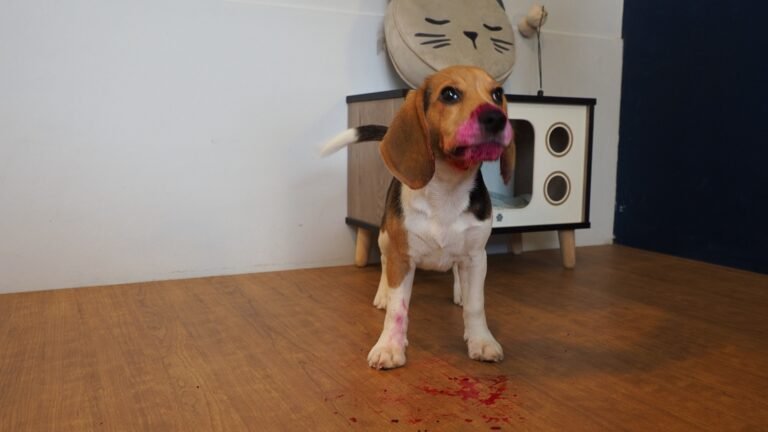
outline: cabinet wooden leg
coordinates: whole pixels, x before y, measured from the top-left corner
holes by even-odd
[[[568,269],[574,269],[576,261],[575,248],[575,230],[562,230],[558,232],[561,253],[564,267]]]
[[[372,231],[362,228],[358,228],[357,231],[355,255],[355,265],[358,267],[363,267],[367,265],[372,238],[373,234]]]
[[[522,237],[522,233],[512,233],[508,238],[507,242],[507,246],[508,252],[518,256],[522,253],[523,249]]]

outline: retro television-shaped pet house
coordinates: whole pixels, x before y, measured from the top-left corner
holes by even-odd
[[[590,228],[589,216],[593,119],[595,99],[522,95],[506,95],[510,120],[514,128],[517,154],[513,180],[506,186],[500,179],[498,163],[484,163],[481,169],[492,200],[493,233],[517,233],[539,231],[558,231],[564,267],[571,268],[575,265],[574,229]],[[348,147],[348,209],[347,224],[357,228],[355,263],[359,266],[366,265],[373,236],[378,230],[383,215],[386,192],[392,177],[380,157],[377,142],[367,142]],[[347,97],[349,127],[371,124],[389,125],[409,90],[396,90]]]

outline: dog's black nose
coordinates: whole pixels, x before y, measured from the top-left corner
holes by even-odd
[[[484,132],[495,134],[502,131],[506,126],[507,119],[505,114],[499,110],[490,109],[479,113],[478,120]]]

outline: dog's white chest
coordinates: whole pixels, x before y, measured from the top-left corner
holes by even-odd
[[[424,197],[411,197],[410,204],[405,211],[405,224],[408,234],[409,254],[419,268],[443,271],[449,270],[454,263],[469,255],[474,250],[485,247],[491,226],[490,220],[480,221],[470,212],[465,211],[469,203],[467,193],[460,199],[452,202],[449,196],[438,205],[434,205]]]

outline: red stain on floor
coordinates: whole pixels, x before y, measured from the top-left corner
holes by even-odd
[[[460,377],[447,377],[453,384],[446,387],[436,387],[427,384],[417,387],[424,392],[431,395],[440,395],[452,397],[458,397],[464,401],[473,401],[486,406],[494,406],[498,401],[503,399],[507,388],[507,377],[503,376],[499,376],[490,378],[477,378],[466,376]]]
[[[502,424],[512,424],[512,414],[518,407],[513,399],[517,399],[517,394],[508,395],[509,381],[507,377],[501,375],[486,377],[458,376],[447,376],[447,382],[437,385],[432,383],[416,386],[419,390],[428,395],[439,397],[457,398],[470,406],[466,407],[481,418],[470,418],[464,417],[464,422],[469,423],[480,419],[494,430],[500,429]]]
[[[367,408],[379,416],[384,417],[386,424],[393,425],[397,424],[427,426],[440,426],[441,420],[451,423],[483,425],[491,430],[501,430],[504,425],[513,425],[513,421],[524,421],[525,417],[520,414],[520,405],[517,394],[510,390],[513,386],[507,376],[466,376],[435,375],[414,386],[404,386],[398,389],[390,387],[380,389],[376,395],[382,409]],[[360,408],[356,401],[347,400],[343,393],[333,393],[322,399],[331,405],[333,414],[346,417],[349,422],[354,424],[358,423],[358,418],[348,416],[359,413],[349,410]],[[435,402],[444,409],[422,411],[420,401],[428,402],[432,407]],[[428,401],[430,397],[445,398],[444,403]]]

